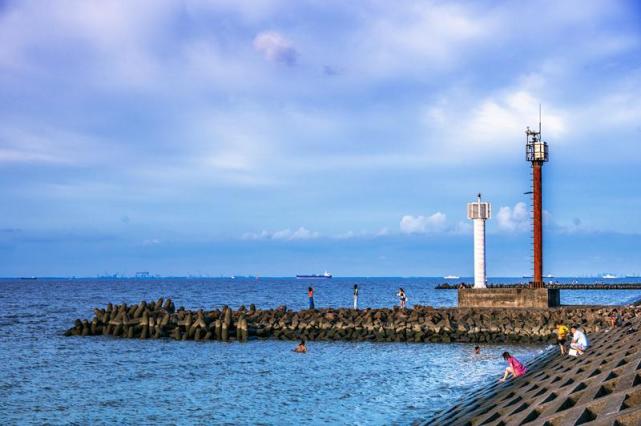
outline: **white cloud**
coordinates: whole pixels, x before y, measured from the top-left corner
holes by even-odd
[[[510,232],[521,232],[527,230],[529,227],[529,213],[524,202],[518,202],[513,208],[506,206],[501,207],[496,215],[496,219],[499,229]]]
[[[303,227],[299,227],[298,229],[294,231],[288,239],[293,239],[291,240],[300,239],[307,239],[316,238],[320,235],[318,234],[320,233],[311,231]]]
[[[446,215],[440,212],[436,212],[430,216],[417,216],[407,215],[403,216],[400,222],[400,232],[408,234],[425,233],[446,231],[447,221]]]
[[[380,229],[374,234],[377,236],[386,236],[390,233],[388,228],[386,227],[384,227]]]
[[[351,230],[346,232],[338,234],[333,238],[340,239],[350,239],[358,237],[361,234],[359,234]]]
[[[242,239],[249,240],[263,240],[267,239],[272,240],[301,240],[314,239],[320,236],[319,232],[311,231],[304,227],[300,227],[293,231],[289,228],[276,231],[270,231],[264,230],[258,233],[246,233],[242,235]]]
[[[293,46],[292,42],[279,33],[274,31],[265,31],[260,33],[254,38],[253,45],[256,50],[264,55],[265,58],[271,61],[285,64],[290,66],[295,65],[298,55],[298,53]]]
[[[366,238],[372,238],[388,236],[390,233],[389,228],[383,227],[376,231],[370,231],[362,230],[357,232],[350,230],[346,232],[338,234],[333,236],[333,238],[338,239],[343,239]]]
[[[265,230],[260,231],[262,232],[257,233],[251,232],[247,232],[245,233],[240,237],[244,240],[255,240],[266,239],[271,237],[271,233]]]

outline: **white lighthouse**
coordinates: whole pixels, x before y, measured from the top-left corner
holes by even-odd
[[[491,205],[487,202],[481,202],[481,195],[479,192],[477,202],[468,203],[467,208],[467,217],[474,221],[474,288],[486,288],[486,267],[485,244],[485,221],[491,217]]]

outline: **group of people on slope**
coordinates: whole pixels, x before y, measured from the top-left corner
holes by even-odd
[[[571,355],[582,355],[589,346],[589,341],[585,332],[579,325],[573,325],[569,328],[561,322],[558,322],[556,331],[557,337],[557,342],[559,346],[561,355],[565,355],[567,353]],[[566,347],[569,333],[570,335],[571,333],[570,348],[573,352],[568,351]]]
[[[557,341],[562,355],[568,353],[566,346],[568,340],[568,336],[571,335],[570,346],[570,350],[576,351],[572,355],[581,355],[586,351],[590,344],[585,332],[579,325],[573,325],[569,328],[560,321],[557,325]],[[502,355],[504,359],[508,364],[500,381],[503,382],[511,376],[515,378],[523,375],[527,372],[527,368],[508,352],[504,352]],[[480,353],[480,349],[478,346],[474,349],[476,354]]]
[[[579,325],[574,325],[569,328],[559,321],[556,332],[561,355],[568,353],[566,346],[569,335],[571,338],[569,346],[571,350],[576,352],[571,355],[581,355],[586,351],[590,344],[585,332]],[[503,358],[508,364],[501,379],[498,381],[503,382],[511,377],[514,378],[522,376],[527,372],[527,368],[511,354],[507,351],[502,354]],[[474,352],[477,356],[480,354],[480,347],[475,345]]]
[[[408,300],[407,294],[403,288],[399,288],[397,295],[399,299],[399,305],[402,309],[406,308]],[[358,309],[359,289],[358,285],[354,283],[353,290],[353,309]],[[315,309],[314,298],[314,288],[310,286],[308,289],[308,295],[309,309]]]

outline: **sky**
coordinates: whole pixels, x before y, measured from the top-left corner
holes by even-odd
[[[556,275],[641,274],[641,7],[636,1],[417,1],[247,0],[23,1],[1,0],[0,13],[0,276],[130,274],[141,271],[164,275],[186,274],[283,276],[328,271],[341,276],[472,276],[472,234],[465,207],[480,192],[492,205],[492,217],[487,223],[488,276],[519,276],[531,273],[529,198],[531,166],[524,160],[525,128],[538,126],[538,109],[542,104],[543,138],[549,143],[550,161],[544,165],[544,273]]]

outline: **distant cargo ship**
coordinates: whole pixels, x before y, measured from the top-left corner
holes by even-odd
[[[460,277],[455,275],[447,275],[442,278],[446,279],[460,279]]]
[[[602,276],[603,279],[616,279],[617,277],[618,276],[611,274],[607,273]]]
[[[317,274],[305,275],[296,275],[297,280],[298,279],[331,279],[333,275],[327,272],[325,272],[321,275]]]

